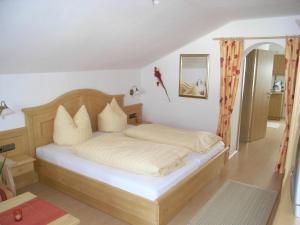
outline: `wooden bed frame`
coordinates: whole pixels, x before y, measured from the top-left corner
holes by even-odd
[[[132,225],[166,225],[186,204],[202,187],[219,174],[227,160],[228,156],[228,149],[226,148],[200,168],[195,171],[154,201],[149,200],[104,183],[76,173],[50,163],[43,160],[37,159],[36,167],[40,181],[56,188],[63,192],[68,194],[77,199],[103,211]],[[123,103],[124,95],[108,95],[97,90],[85,89],[81,89],[66,93],[48,104],[36,107],[23,109],[25,115],[26,125],[28,131],[30,151],[34,157],[36,147],[48,144],[53,142],[53,124],[56,112],[59,105],[64,105],[69,113],[73,116],[83,103],[86,106],[90,116],[93,130],[97,131],[97,114],[102,111],[107,103],[115,97],[118,102],[124,109],[127,114],[132,113],[137,113],[137,117],[141,118],[141,103],[134,112],[134,108],[131,106],[124,107]]]

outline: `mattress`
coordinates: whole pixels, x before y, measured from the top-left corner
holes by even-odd
[[[80,157],[73,153],[70,147],[62,146],[55,144],[50,144],[43,146],[37,148],[36,154],[37,158],[44,160],[56,165],[77,173],[102,182],[136,195],[140,196],[149,200],[154,201],[194,171],[206,163],[206,162],[224,149],[224,145],[222,142],[218,142],[206,153],[198,153],[192,152],[186,159],[186,165],[163,177],[158,177],[144,176],[124,171],[100,164]],[[101,135],[99,131],[95,135]]]

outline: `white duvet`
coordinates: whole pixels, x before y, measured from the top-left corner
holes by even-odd
[[[128,137],[120,133],[110,133],[108,134],[104,134],[90,139],[81,144],[72,147],[75,153],[81,157],[112,167],[140,174],[154,176],[165,176],[174,170],[183,166],[184,164],[184,159],[190,152],[188,149],[171,145],[161,144]]]
[[[170,127],[157,124],[145,124],[129,128],[123,132],[130,137],[154,142],[159,143],[167,144],[189,149],[196,152],[206,152],[214,145],[222,139],[220,137],[212,133],[201,131],[191,131],[183,129],[178,129]]]

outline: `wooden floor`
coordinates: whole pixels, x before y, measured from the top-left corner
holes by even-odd
[[[256,185],[260,187],[275,190],[280,190],[280,177],[274,173],[274,169],[278,154],[282,131],[282,127],[278,129],[268,128],[268,129],[266,138],[247,144],[241,144],[239,153],[234,155],[229,161],[223,173],[206,186],[203,190],[194,197],[191,201],[168,225],[185,225],[222,185],[227,179],[237,180],[246,183]],[[126,224],[112,217],[75,200],[51,188],[39,183],[37,183],[21,190],[21,192],[30,191],[38,196],[47,200],[64,209],[81,220],[81,224],[88,225],[104,224],[107,225],[126,225]],[[289,225],[285,223],[284,225]]]

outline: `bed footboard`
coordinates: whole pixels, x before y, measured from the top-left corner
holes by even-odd
[[[158,207],[157,203],[132,194],[109,185],[78,174],[45,161],[38,159],[36,163],[40,181],[69,195],[76,199],[111,215],[130,224],[139,225],[159,225],[158,216]]]
[[[228,149],[224,149],[224,150],[200,168],[191,174],[170,190],[165,194],[158,199],[159,209],[159,225],[166,225],[191,199],[195,195],[207,184],[214,178],[218,176],[223,168],[226,161]]]

